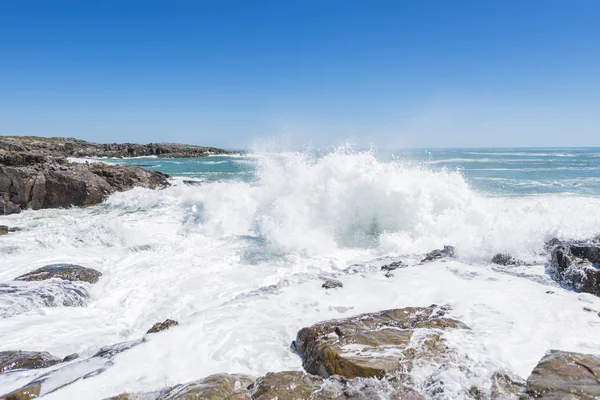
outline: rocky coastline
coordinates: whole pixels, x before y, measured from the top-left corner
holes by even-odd
[[[426,307],[420,306],[385,310],[320,322],[299,330],[290,347],[302,361],[303,371],[274,371],[258,377],[232,373],[217,374],[157,390],[118,394],[109,400],[172,400],[195,399],[220,400],[256,400],[395,399],[418,400],[451,398],[443,378],[446,374],[470,376],[476,373],[468,355],[460,349],[448,345],[447,336],[453,332],[470,332],[470,327],[452,316],[451,306],[434,304]],[[600,398],[600,356],[549,349],[525,380],[505,370],[488,371],[488,379],[469,387],[462,388],[462,398],[480,400],[518,399],[523,400],[544,399],[548,400],[559,399],[583,400]],[[0,374],[39,369],[46,371],[19,389],[0,396],[0,400],[17,400],[41,397],[72,383],[99,375],[112,366],[114,357],[136,346],[142,346],[150,335],[160,335],[181,325],[178,321],[167,319],[152,326],[143,337],[103,347],[88,357],[73,354],[60,358],[43,351],[15,350],[0,352]],[[30,293],[37,293],[43,303],[45,285],[62,285],[58,289],[79,291],[80,299],[64,303],[45,303],[51,307],[86,307],[87,289],[102,279],[102,272],[78,265],[56,263],[17,277],[11,282],[0,284],[0,288],[26,285]],[[600,249],[595,239],[587,241],[571,241],[554,239],[546,244],[550,273],[561,284],[571,289],[600,295],[595,280],[588,284],[589,274],[581,273],[582,281],[572,281],[575,273],[564,275],[565,270],[594,266]],[[444,263],[460,256],[453,247],[447,246],[419,257],[422,262],[412,265],[397,260],[380,268],[379,273],[387,274],[399,268],[424,268],[435,259]],[[506,253],[494,257],[491,262],[499,265],[514,266],[523,264]],[[345,290],[342,284],[333,287],[323,286],[322,290]],[[419,380],[415,380],[414,371],[419,371]],[[69,376],[69,381],[54,378]],[[5,295],[17,293],[9,291]]]
[[[68,161],[67,157],[131,157],[146,156],[169,157],[201,157],[218,154],[230,154],[225,150],[209,147],[163,143],[142,145],[138,144],[101,144],[91,143],[76,139],[61,138],[0,137],[0,215],[14,214],[26,209],[65,208],[73,206],[89,206],[102,202],[108,195],[138,187],[153,189],[169,187],[168,176],[156,171],[148,171],[136,166],[109,165],[101,163],[73,163]]]

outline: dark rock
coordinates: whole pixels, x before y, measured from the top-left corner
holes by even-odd
[[[386,374],[405,373],[411,370],[413,362],[417,360],[434,360],[440,363],[444,362],[451,353],[446,347],[439,332],[448,329],[469,329],[462,322],[443,317],[445,311],[436,306],[388,310],[370,314],[364,314],[345,319],[322,322],[299,331],[295,343],[296,349],[303,359],[303,366],[307,372],[324,377],[339,375],[349,379],[360,377],[372,377],[383,378]],[[411,340],[415,331],[420,331],[417,347]]]
[[[155,333],[166,330],[173,326],[177,326],[178,322],[174,320],[168,319],[163,322],[159,322],[154,324],[147,332],[147,334]]]
[[[570,399],[595,399],[600,398],[600,360],[597,356],[553,350],[540,361],[527,380],[526,393],[533,397],[547,400]]]
[[[5,225],[0,225],[0,236],[3,235],[8,234],[9,232],[9,227]]]
[[[561,240],[557,238],[553,238],[544,243],[544,248],[545,250],[550,251],[554,249],[556,247],[563,244],[564,242]]]
[[[492,383],[490,397],[491,400],[517,399],[525,390],[525,381],[519,377],[513,374],[505,372],[495,372],[491,378]]]
[[[438,249],[434,250],[427,254],[423,260],[420,261],[422,262],[427,262],[439,259],[446,258],[454,258],[455,256],[455,248],[452,246],[444,246],[442,250]]]
[[[382,266],[381,269],[383,271],[391,271],[399,268],[403,268],[407,266],[406,264],[405,264],[401,261],[397,261],[390,264]]]
[[[149,171],[133,166],[125,166],[109,165],[101,163],[71,163],[65,162],[59,163],[52,159],[48,159],[45,163],[37,165],[7,166],[0,163],[0,214],[7,214],[17,213],[24,209],[63,208],[74,206],[87,206],[100,203],[109,195],[119,191],[123,191],[138,187],[142,187],[154,189],[168,186],[168,176],[156,171]]]
[[[511,265],[515,266],[523,264],[522,263],[514,258],[512,255],[505,253],[497,253],[491,260],[492,263],[505,266]]]
[[[550,290],[545,292],[547,294],[554,294],[555,292]]]
[[[555,279],[564,284],[578,291],[590,293],[596,295],[600,295],[600,272],[593,263],[596,262],[600,247],[594,245],[586,246],[561,244],[553,249],[552,254],[551,265],[553,269]]]
[[[185,185],[192,186],[200,186],[204,184],[206,182],[201,181],[189,180],[183,180],[183,182]]]
[[[322,287],[326,289],[339,288],[337,287],[342,288],[343,286],[342,282],[338,281],[339,280],[327,279],[322,285]]]
[[[0,354],[0,373],[3,373],[7,371],[18,369],[35,369],[46,368],[62,362],[62,360],[53,356],[47,352],[19,351],[2,351]]]
[[[63,362],[69,362],[75,360],[79,358],[79,354],[78,353],[74,353],[69,355],[68,355],[63,358]]]
[[[391,278],[395,275],[393,273],[389,272],[387,272],[384,276],[387,278]]]
[[[93,269],[71,264],[52,264],[15,278],[15,280],[24,281],[38,281],[57,278],[69,281],[81,281],[91,283],[96,283],[102,274],[98,271]]]

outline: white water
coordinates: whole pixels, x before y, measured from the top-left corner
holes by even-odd
[[[92,267],[104,273],[99,282],[90,288],[91,297],[86,307],[34,308],[0,321],[0,350],[45,350],[59,357],[79,351],[83,357],[92,355],[102,346],[140,338],[153,323],[168,318],[178,320],[180,325],[116,356],[115,365],[96,377],[79,381],[45,397],[49,399],[80,398],[99,399],[126,391],[145,391],[200,378],[217,372],[240,372],[258,376],[272,370],[301,369],[301,360],[289,349],[298,329],[323,320],[395,307],[451,304],[453,316],[468,324],[473,330],[447,335],[448,342],[469,357],[470,376],[454,369],[442,377],[454,398],[466,398],[463,389],[486,380],[496,369],[505,369],[526,377],[545,351],[554,348],[600,354],[600,298],[556,288],[545,272],[545,256],[540,254],[544,241],[552,237],[590,237],[598,234],[600,198],[545,196],[522,198],[488,198],[473,191],[458,172],[436,172],[402,163],[380,163],[369,153],[339,152],[317,159],[300,153],[260,156],[257,182],[220,182],[188,187],[176,181],[173,187],[160,191],[137,189],[112,196],[101,206],[85,209],[35,211],[2,218],[1,223],[26,229],[0,238],[0,283],[47,264],[66,262]],[[422,253],[447,244],[457,246],[458,261],[417,265]],[[502,250],[537,265],[499,270],[486,261]],[[45,371],[31,371],[0,375],[1,393],[20,387]],[[320,277],[337,273],[356,262],[361,273],[338,275],[345,288],[332,291],[322,290]],[[386,279],[378,270],[380,257],[401,257],[411,265]],[[417,371],[417,381],[425,379],[428,371]]]

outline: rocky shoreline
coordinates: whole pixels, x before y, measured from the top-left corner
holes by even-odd
[[[461,321],[451,317],[452,311],[448,305],[409,307],[368,313],[317,323],[298,331],[290,348],[301,358],[304,371],[273,371],[257,378],[242,374],[216,374],[198,380],[147,392],[119,394],[109,400],[173,400],[196,399],[219,400],[251,400],[400,399],[413,400],[450,398],[443,376],[448,375],[469,377],[477,374],[468,354],[448,345],[447,336],[457,332],[470,332],[470,327]],[[527,399],[560,399],[583,400],[600,398],[600,356],[550,349],[525,380],[505,370],[488,371],[488,379],[462,389],[463,398],[476,400]],[[82,358],[76,353],[60,358],[43,351],[0,351],[0,374],[28,370],[43,369],[48,370],[16,391],[0,396],[0,400],[16,400],[36,398],[51,393],[74,382],[96,376],[111,367],[114,357],[134,347],[143,345],[149,335],[162,334],[181,325],[176,321],[168,319],[152,326],[143,337],[101,348],[90,357]],[[570,288],[596,294],[600,293],[595,280],[589,284],[589,274],[563,274],[566,270],[593,266],[600,248],[595,239],[587,241],[564,241],[553,239],[546,246],[551,273],[558,282]],[[102,279],[101,272],[81,266],[68,264],[56,264],[43,267],[15,278],[13,282],[0,285],[6,287],[28,285],[29,293],[38,293],[44,299],[44,285],[63,285],[60,289],[80,291],[80,301],[46,305],[80,307],[86,306],[87,288]],[[447,246],[420,257],[421,263],[410,265],[398,260],[380,268],[380,273],[388,274],[399,268],[426,268],[429,263],[436,260],[444,262],[459,257],[453,247]],[[509,266],[523,265],[508,254],[500,254],[491,259],[493,263]],[[347,290],[341,285],[323,286],[323,290]],[[582,281],[573,281],[573,275],[581,276]],[[415,379],[414,371],[418,371],[419,379]]]
[[[156,171],[148,171],[136,166],[109,165],[101,163],[73,163],[68,161],[66,157],[122,157],[145,156],[172,157],[200,157],[216,154],[230,154],[224,150],[208,147],[173,144],[150,144],[146,145],[128,144],[96,144],[74,139],[54,138],[34,138],[0,137],[0,215],[19,213],[26,209],[65,208],[73,206],[87,206],[100,203],[110,194],[138,187],[155,189],[169,186],[168,176]]]

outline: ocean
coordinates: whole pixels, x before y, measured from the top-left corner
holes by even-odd
[[[451,306],[450,316],[466,323],[472,329],[446,334],[447,343],[467,359],[468,371],[451,369],[438,378],[446,384],[445,398],[468,398],[467,390],[474,384],[486,384],[494,371],[505,370],[526,378],[542,356],[551,349],[600,354],[600,298],[560,287],[550,276],[544,242],[552,238],[587,239],[600,234],[600,148],[357,150],[349,146],[329,150],[294,152],[253,151],[243,155],[184,159],[143,158],[87,160],[140,166],[173,175],[172,186],[163,190],[136,189],[110,196],[103,204],[87,208],[29,211],[0,218],[0,224],[22,227],[24,231],[0,237],[0,281],[4,282],[50,263],[73,263],[96,269],[103,274],[98,284],[87,287],[90,297],[85,307],[47,307],[28,298],[0,295],[0,350],[43,350],[60,357],[79,352],[81,359],[94,354],[103,346],[138,339],[156,322],[171,318],[180,325],[116,356],[113,363],[101,374],[74,382],[44,397],[48,399],[82,398],[100,399],[121,393],[157,389],[222,372],[248,373],[257,377],[271,371],[302,370],[301,360],[289,347],[301,328],[329,319],[394,308],[435,304]],[[0,393],[16,389],[48,371],[32,370],[0,375]],[[423,254],[446,245],[455,246],[457,258],[420,265]],[[512,254],[527,265],[501,266],[489,262],[499,252]],[[409,264],[386,278],[379,267],[397,259]],[[342,289],[324,290],[320,285],[329,276],[344,282]],[[415,382],[424,384],[430,370],[414,370]]]

